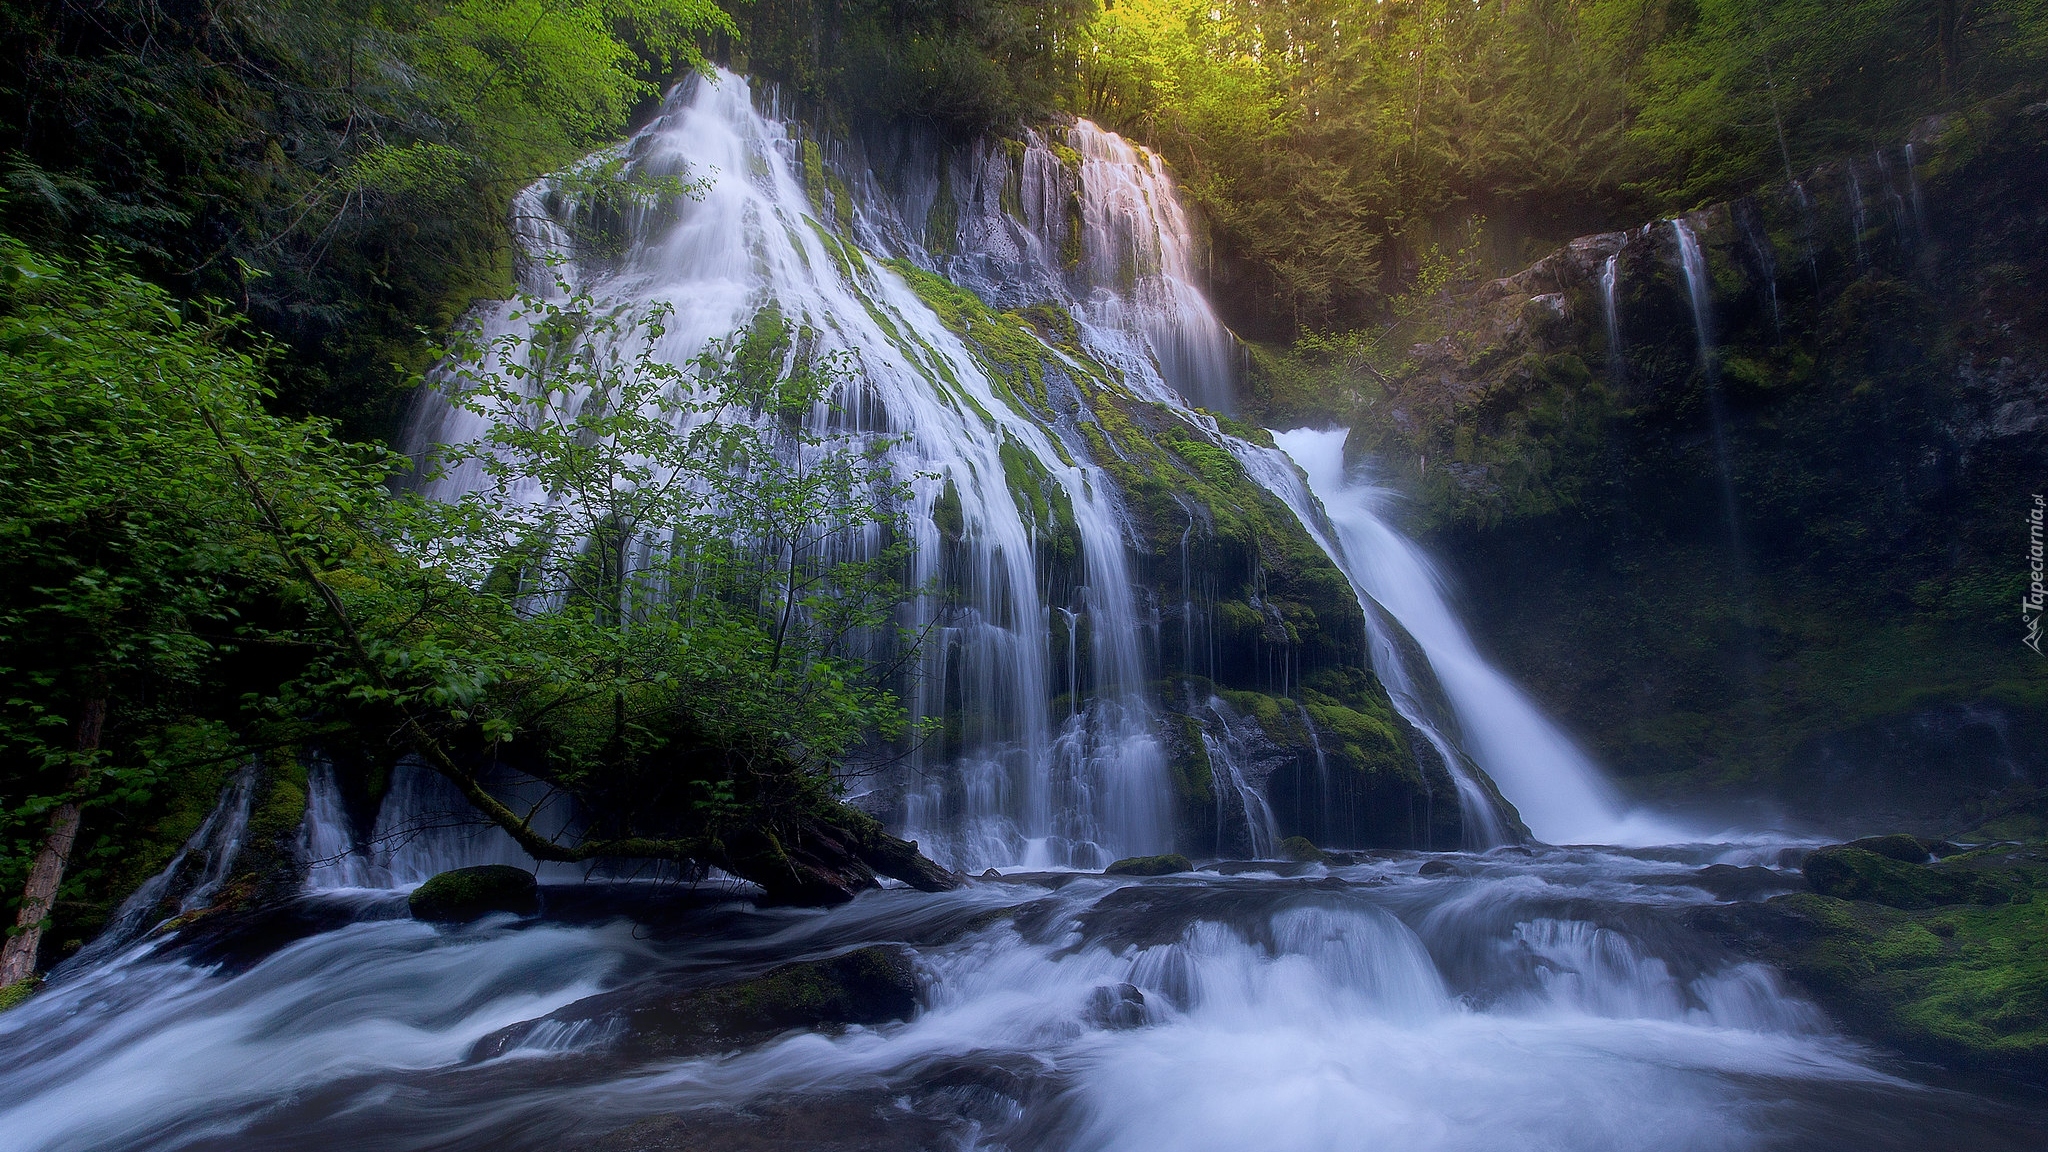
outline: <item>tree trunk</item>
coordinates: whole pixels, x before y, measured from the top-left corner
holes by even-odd
[[[70,783],[72,795],[52,811],[45,841],[36,856],[26,883],[14,935],[9,937],[0,951],[0,988],[32,976],[45,922],[55,900],[82,821],[82,802],[77,793],[89,770],[89,756],[99,747],[106,710],[105,697],[88,700],[78,727],[77,749],[80,754],[79,766]]]

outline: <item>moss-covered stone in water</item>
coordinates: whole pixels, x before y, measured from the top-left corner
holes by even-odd
[[[1104,870],[1104,875],[1147,876],[1158,876],[1193,871],[1193,864],[1185,855],[1174,853],[1153,856],[1125,858],[1114,862]]]
[[[1278,852],[1282,859],[1299,862],[1324,863],[1329,859],[1326,853],[1305,837],[1291,836],[1282,840],[1278,846]]]
[[[484,865],[439,873],[412,892],[408,903],[413,916],[421,920],[456,922],[472,920],[489,913],[503,911],[528,915],[539,908],[536,881],[533,873],[508,865]]]

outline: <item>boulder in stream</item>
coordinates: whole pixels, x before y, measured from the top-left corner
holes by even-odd
[[[493,912],[511,912],[524,915],[538,911],[539,904],[536,878],[531,872],[511,865],[493,864],[457,869],[437,874],[415,889],[408,901],[412,916],[423,921],[465,922]]]

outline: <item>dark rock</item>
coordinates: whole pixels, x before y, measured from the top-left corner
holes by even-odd
[[[1193,864],[1186,856],[1176,853],[1152,856],[1126,858],[1114,862],[1104,870],[1104,875],[1141,876],[1158,876],[1193,871]]]
[[[1315,866],[1311,863],[1300,862],[1259,861],[1240,860],[1236,861],[1222,861],[1210,866],[1205,866],[1205,870],[1212,870],[1222,875],[1231,876],[1252,873],[1268,873],[1291,878],[1309,871]]]
[[[526,915],[538,912],[539,904],[536,879],[530,871],[508,865],[483,865],[439,873],[415,889],[408,902],[412,915],[419,920],[458,922],[473,920],[488,913],[502,911]]]
[[[494,1058],[517,1047],[544,1024],[549,1032],[604,1035],[611,1050],[632,1058],[672,1058],[749,1046],[791,1029],[833,1029],[855,1024],[870,1025],[906,1019],[915,1011],[918,989],[916,970],[907,948],[873,945],[827,959],[785,965],[753,978],[706,988],[678,990],[657,980],[580,1000],[541,1018],[510,1026],[480,1039],[469,1054],[472,1061]]]
[[[1430,877],[1448,875],[1462,875],[1462,869],[1452,861],[1441,859],[1431,859],[1423,863],[1418,869],[1418,875]]]
[[[1146,1023],[1144,994],[1135,986],[1127,982],[1114,985],[1103,985],[1094,989],[1091,995],[1087,1012],[1088,1018],[1098,1026],[1111,1029],[1128,1029],[1141,1027]]]
[[[1724,864],[1716,864],[1703,869],[1688,880],[1690,884],[1702,888],[1722,900],[1736,900],[1753,899],[1766,893],[1792,891],[1798,886],[1798,880],[1766,867],[1740,867]]]
[[[752,1100],[742,1108],[707,1108],[639,1121],[591,1141],[569,1146],[580,1152],[876,1152],[881,1149],[916,1149],[961,1146],[961,1123],[953,1117],[928,1115],[902,1107],[894,1093],[873,1090]]]

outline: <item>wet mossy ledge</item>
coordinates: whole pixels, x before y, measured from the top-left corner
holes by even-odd
[[[1142,613],[1154,617],[1152,664],[1163,672],[1153,684],[1175,801],[1176,847],[1189,856],[1250,856],[1253,838],[1232,796],[1220,797],[1210,748],[1227,746],[1247,785],[1270,797],[1281,832],[1337,847],[1442,848],[1459,846],[1464,829],[1455,784],[1445,766],[1417,753],[1419,740],[1402,720],[1368,662],[1366,621],[1350,583],[1283,504],[1257,484],[1211,430],[1168,405],[1139,398],[1081,346],[1073,318],[1053,302],[1000,311],[957,284],[905,260],[889,265],[971,350],[1021,415],[1069,431],[1062,447],[1106,471],[1136,534],[1133,564]],[[1037,525],[1038,564],[1055,603],[1083,581],[1072,514],[1058,486],[1031,468],[1013,467],[1005,454],[1010,489],[1027,524]],[[1088,637],[1082,617],[1072,629],[1052,632],[1055,662]],[[1265,431],[1222,416],[1209,416],[1228,434],[1271,447]]]
[[[1693,922],[1783,970],[1849,1028],[1913,1056],[1966,1072],[1988,1073],[2048,1088],[2048,841],[1963,848],[1896,834],[1817,850],[1803,864],[1810,891],[1747,904],[1720,905],[1693,913]],[[1935,862],[1929,849],[1948,853]]]

